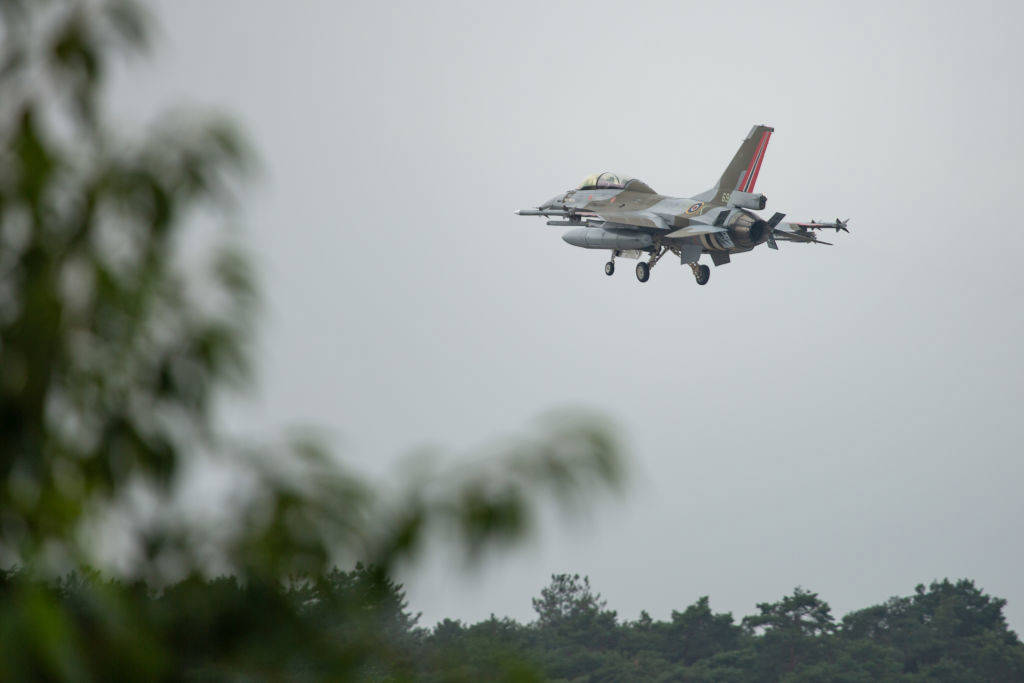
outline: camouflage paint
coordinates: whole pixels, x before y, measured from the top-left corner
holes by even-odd
[[[578,225],[620,233],[629,230],[652,236],[655,251],[663,246],[700,245],[703,251],[717,255],[713,260],[717,266],[729,262],[728,254],[748,251],[767,241],[770,228],[761,234],[765,221],[749,210],[729,205],[732,192],[752,193],[774,128],[755,124],[743,141],[714,187],[691,198],[678,198],[658,194],[638,179],[607,172],[589,176],[580,187],[557,196],[538,209],[567,217],[573,222],[553,224]],[[838,220],[835,224],[809,223],[779,223],[774,232],[775,238],[782,241],[819,242],[812,231],[827,228],[846,230],[846,223]],[[685,228],[693,228],[698,234],[678,234]],[[616,188],[599,187],[603,182],[622,185]]]

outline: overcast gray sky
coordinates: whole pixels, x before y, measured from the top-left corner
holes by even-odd
[[[235,114],[260,152],[264,173],[245,198],[248,242],[261,271],[267,302],[259,343],[259,396],[229,412],[235,428],[273,435],[294,424],[323,425],[349,460],[376,474],[388,472],[413,448],[431,443],[459,453],[522,428],[551,408],[586,405],[614,418],[630,457],[633,484],[623,499],[599,501],[587,519],[554,522],[523,549],[494,557],[470,578],[441,553],[406,579],[412,605],[429,625],[445,615],[474,621],[493,613],[531,619],[530,600],[556,571],[586,573],[622,617],[664,617],[707,593],[713,608],[739,617],[801,585],[822,594],[838,616],[939,577],[972,577],[989,593],[1008,598],[1011,626],[1024,629],[1022,438],[1023,231],[1018,206],[1023,155],[1021,3],[514,2],[259,3],[167,0],[153,5],[161,26],[153,57],[119,80],[116,97],[127,117],[186,102]],[[787,244],[738,256],[698,288],[689,270],[667,259],[640,285],[626,261],[612,279],[601,272],[607,253],[572,248],[540,220],[512,216],[603,169],[638,176],[664,194],[691,195],[712,185],[752,123],[776,127],[758,182],[772,210],[796,219],[853,218],[834,248]]]

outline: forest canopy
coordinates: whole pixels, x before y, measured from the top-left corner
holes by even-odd
[[[410,608],[403,587],[373,568],[359,565],[350,571],[334,570],[318,576],[294,577],[288,582],[241,581],[232,575],[207,580],[196,575],[157,591],[143,583],[109,580],[94,572],[75,573],[55,582],[40,583],[13,571],[0,577],[0,607],[23,609],[27,595],[72,615],[70,627],[86,632],[112,608],[135,619],[130,635],[94,630],[88,645],[63,662],[98,679],[168,676],[201,679],[245,676],[318,679],[336,674],[368,680],[472,681],[487,680],[624,681],[1024,681],[1024,645],[1003,619],[1004,600],[987,595],[970,580],[943,580],[917,586],[912,593],[835,618],[828,604],[813,592],[799,588],[775,601],[757,604],[755,612],[738,620],[729,613],[714,612],[708,596],[671,612],[667,621],[655,620],[645,611],[635,620],[620,619],[592,587],[587,576],[557,574],[532,602],[536,616],[529,624],[494,616],[473,624],[447,618],[428,628]],[[0,661],[5,662],[4,679],[32,672],[31,659],[42,648],[60,646],[24,638],[6,618],[0,628]]]

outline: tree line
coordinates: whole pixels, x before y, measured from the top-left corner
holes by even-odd
[[[252,676],[316,680],[343,671],[346,678],[370,680],[476,681],[483,680],[624,681],[1024,681],[1024,646],[1003,618],[1006,601],[986,594],[970,580],[944,580],[916,586],[914,593],[851,612],[838,621],[817,593],[798,588],[776,601],[757,604],[756,612],[736,620],[731,613],[714,612],[706,595],[661,622],[643,611],[637,620],[620,619],[583,576],[560,573],[532,600],[536,618],[528,623],[494,616],[474,624],[446,618],[428,629],[410,609],[404,589],[379,568],[357,565],[354,569],[278,582],[242,581],[233,576],[205,579],[196,574],[159,590],[142,582],[108,579],[93,571],[76,572],[55,581],[43,581],[12,570],[0,575],[0,674],[5,679],[28,677],[56,665],[68,668],[51,674],[86,672],[97,679],[163,678],[205,680]],[[86,647],[75,647],[26,628],[26,611],[45,622],[40,605],[71,616],[70,633],[86,634]],[[22,624],[11,630],[1,624]]]

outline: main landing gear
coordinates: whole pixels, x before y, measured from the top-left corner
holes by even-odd
[[[650,279],[651,271],[664,254],[668,252],[669,248],[665,247],[652,253],[648,261],[638,261],[635,270],[638,282],[645,283]],[[689,263],[698,286],[707,284],[710,278],[710,268],[706,265],[702,265],[696,262]],[[604,269],[606,275],[611,276],[615,271],[615,258],[619,252],[613,251],[610,260],[605,264]],[[672,250],[678,254],[678,250]]]

